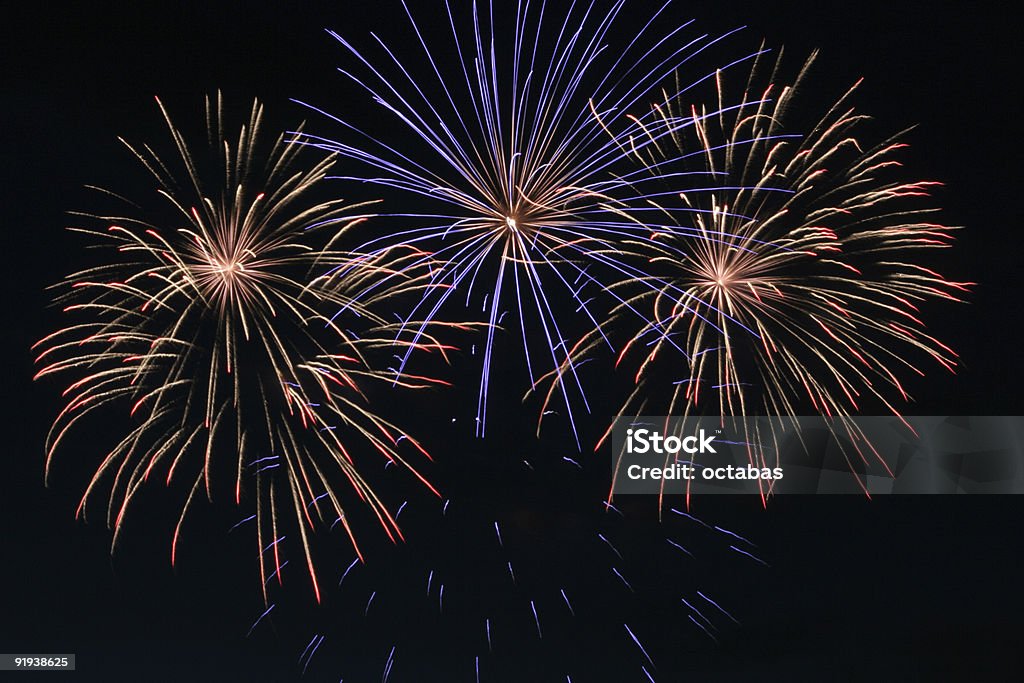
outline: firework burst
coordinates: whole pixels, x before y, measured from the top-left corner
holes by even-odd
[[[118,417],[128,425],[127,434],[106,454],[85,490],[78,512],[101,490],[107,490],[107,517],[116,547],[125,513],[150,477],[183,482],[189,487],[173,537],[171,555],[174,562],[183,522],[197,498],[228,488],[237,502],[254,502],[262,585],[282,578],[284,528],[295,530],[318,599],[310,532],[319,527],[343,526],[354,546],[353,507],[368,510],[393,540],[402,535],[391,511],[361,471],[378,456],[405,466],[425,483],[403,451],[426,455],[414,440],[374,411],[363,393],[369,381],[396,377],[373,366],[373,349],[393,345],[396,331],[374,311],[384,298],[422,287],[410,269],[395,273],[417,255],[357,256],[314,246],[324,230],[342,231],[365,219],[337,200],[317,202],[314,191],[334,161],[328,157],[297,171],[294,162],[301,149],[283,137],[265,145],[261,131],[264,110],[258,102],[235,138],[226,137],[221,97],[206,100],[207,146],[190,147],[160,103],[177,155],[161,158],[148,146],[126,145],[159,186],[156,201],[133,205],[125,215],[82,215],[103,228],[74,228],[113,253],[108,262],[71,275],[59,288],[58,302],[73,322],[37,343],[40,378],[57,374],[65,380],[64,403],[47,440],[47,475],[57,449],[69,450],[78,437],[74,429],[90,416]],[[345,324],[364,331],[360,335],[323,316],[323,308],[349,310]],[[423,387],[433,381],[404,374],[398,382]],[[352,299],[369,287],[374,294]],[[373,286],[384,277],[388,287]]]
[[[855,458],[877,457],[848,418],[866,403],[899,414],[899,404],[910,400],[904,377],[924,374],[922,359],[953,371],[956,353],[926,331],[922,311],[933,300],[957,301],[970,284],[948,280],[926,265],[930,252],[951,246],[953,229],[937,223],[928,197],[936,182],[899,180],[903,144],[897,136],[870,147],[861,142],[868,118],[849,104],[857,86],[847,91],[805,135],[795,133],[790,120],[804,110],[793,105],[814,59],[813,54],[790,85],[781,85],[781,57],[773,64],[759,56],[733,109],[725,109],[730,82],[719,75],[715,102],[693,106],[680,97],[669,96],[654,108],[663,121],[687,116],[693,125],[675,130],[670,138],[632,153],[633,158],[662,177],[670,167],[681,173],[701,169],[719,185],[707,192],[692,193],[683,188],[655,204],[667,218],[688,212],[690,231],[651,229],[650,239],[632,242],[628,248],[644,262],[658,288],[633,289],[613,315],[611,326],[635,330],[620,352],[618,362],[636,367],[635,387],[620,409],[623,415],[653,414],[742,416],[819,414],[829,418],[857,445]],[[605,333],[596,330],[575,347],[581,357],[595,350]],[[772,443],[772,435],[757,434],[749,442],[762,445]],[[775,448],[750,450],[755,461]]]
[[[665,221],[648,206],[662,178],[627,164],[629,154],[643,155],[690,122],[689,118],[656,117],[649,109],[648,98],[671,74],[730,35],[684,38],[688,24],[662,30],[668,3],[645,22],[622,18],[626,2],[619,0],[603,11],[594,5],[572,5],[565,16],[550,17],[544,3],[519,2],[505,31],[495,3],[473,8],[472,27],[466,31],[444,4],[455,57],[447,61],[403,2],[421,59],[413,61],[377,38],[380,59],[366,54],[340,35],[331,33],[356,59],[361,74],[343,71],[397,121],[397,127],[378,135],[337,118],[348,142],[304,135],[305,142],[362,163],[373,175],[346,180],[377,185],[396,196],[402,211],[391,216],[403,226],[360,247],[375,254],[401,244],[423,247],[437,263],[432,280],[447,286],[428,291],[408,315],[430,322],[458,291],[468,306],[481,305],[489,327],[482,351],[482,370],[477,403],[476,432],[484,435],[496,330],[517,318],[531,388],[536,386],[536,371],[551,367],[566,381],[556,382],[575,434],[573,408],[586,403],[575,362],[566,345],[566,317],[579,314],[597,327],[615,299],[605,283],[628,279],[647,281],[647,271],[619,258],[617,244],[624,239],[648,240],[652,220],[664,222],[663,230],[678,230],[679,221]],[[704,78],[678,85],[681,93]],[[639,118],[630,113],[639,106],[645,110]],[[598,304],[610,292],[613,301]]]

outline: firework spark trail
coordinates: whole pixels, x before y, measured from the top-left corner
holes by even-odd
[[[396,647],[392,647],[390,651],[386,662],[385,667],[384,673],[382,678],[382,682],[385,683],[390,679],[390,675],[394,664],[394,658]]]
[[[694,233],[679,216],[702,210],[689,207],[655,209],[649,205],[664,192],[656,165],[638,172],[627,156],[662,147],[681,129],[695,125],[689,117],[662,117],[649,109],[648,95],[682,67],[732,34],[684,39],[688,24],[658,29],[669,3],[663,4],[629,40],[617,31],[626,2],[619,0],[601,8],[573,3],[564,18],[546,16],[547,6],[518,2],[510,31],[497,30],[493,3],[482,9],[474,2],[472,28],[464,33],[446,1],[446,18],[457,59],[446,65],[404,1],[403,6],[423,58],[418,68],[375,35],[376,58],[333,31],[329,33],[354,57],[358,70],[340,69],[389,113],[416,144],[376,135],[308,104],[344,128],[345,142],[302,134],[303,143],[361,162],[375,176],[343,178],[396,191],[410,210],[388,214],[404,223],[402,229],[371,238],[358,249],[374,254],[400,244],[425,251],[423,258],[433,260],[433,282],[445,286],[428,290],[408,314],[410,328],[423,329],[411,320],[433,321],[456,291],[464,291],[468,303],[480,279],[494,283],[484,289],[487,324],[477,404],[476,433],[485,434],[495,335],[505,310],[516,312],[530,386],[536,387],[538,361],[552,368],[561,381],[555,383],[575,435],[574,405],[587,403],[573,354],[567,346],[563,308],[569,304],[602,331],[604,311],[596,308],[588,289],[611,296],[608,306],[634,307],[607,284],[629,279],[671,289],[673,284],[653,282],[648,269],[618,257],[619,245],[624,239],[653,242],[652,232]],[[711,73],[676,86],[680,95],[715,75]],[[728,64],[726,69],[755,57],[751,54]],[[646,110],[638,117],[629,112],[641,105]],[[705,179],[688,189],[699,194]]]
[[[171,552],[174,563],[185,517],[202,493],[212,501],[216,490],[229,489],[236,503],[254,498],[262,586],[282,579],[284,526],[294,530],[318,601],[320,594],[309,535],[315,528],[340,523],[358,551],[344,496],[361,504],[393,540],[402,534],[389,508],[360,470],[368,454],[401,464],[432,489],[398,444],[425,459],[425,450],[373,410],[363,392],[372,381],[394,382],[393,374],[373,368],[370,353],[394,345],[396,327],[375,311],[387,298],[430,286],[414,270],[396,274],[415,254],[352,255],[317,245],[316,237],[329,229],[345,230],[367,218],[336,200],[320,202],[313,193],[334,162],[324,157],[308,168],[295,167],[301,148],[282,136],[267,145],[262,137],[263,107],[257,102],[236,138],[227,136],[220,95],[206,100],[208,146],[191,147],[157,100],[176,153],[162,158],[149,146],[125,145],[158,184],[158,202],[133,204],[128,215],[79,215],[103,228],[72,228],[115,254],[107,263],[77,272],[61,285],[57,301],[74,321],[37,343],[40,378],[55,375],[65,378],[64,404],[46,441],[47,477],[56,451],[75,439],[72,430],[97,413],[122,410],[128,433],[106,454],[86,488],[77,512],[85,515],[88,500],[108,485],[107,519],[116,547],[126,511],[151,476],[191,485],[174,532]],[[323,315],[345,305],[362,331],[360,337]],[[408,387],[431,386],[436,380],[405,374],[397,381]],[[414,345],[444,352],[427,334]],[[382,278],[390,283],[364,296]]]
[[[958,301],[971,284],[947,280],[926,264],[933,250],[951,247],[953,229],[936,223],[927,197],[935,182],[899,180],[901,144],[897,136],[870,147],[862,143],[866,118],[851,103],[857,84],[840,97],[804,136],[791,133],[791,114],[803,115],[793,102],[815,57],[811,56],[790,85],[782,85],[781,54],[774,66],[757,57],[734,108],[726,110],[731,80],[719,75],[714,99],[705,105],[669,94],[654,108],[666,122],[688,115],[693,124],[630,154],[656,178],[671,178],[670,168],[679,173],[702,170],[723,184],[708,192],[692,193],[682,184],[655,203],[666,220],[688,207],[693,233],[652,227],[653,238],[629,244],[657,281],[673,285],[659,288],[618,285],[627,304],[618,306],[605,328],[632,330],[615,363],[635,368],[635,387],[618,412],[622,415],[801,415],[801,410],[829,418],[832,430],[848,438],[853,447],[843,451],[851,468],[883,461],[848,416],[876,403],[898,416],[900,403],[911,400],[903,375],[922,375],[921,358],[953,371],[957,354],[926,331],[921,309],[935,301]],[[769,453],[778,454],[778,427],[775,423],[745,435],[751,462],[760,468],[772,464]],[[606,329],[595,329],[574,345],[576,360],[592,355],[604,342]]]
[[[622,512],[603,502],[579,510],[574,505],[548,516],[522,515],[520,506],[496,515],[483,515],[476,503],[463,506],[457,496],[429,537],[418,529],[408,543],[389,547],[387,565],[375,552],[365,566],[352,571],[334,605],[340,612],[328,620],[332,630],[315,634],[331,638],[332,648],[320,647],[317,657],[323,660],[310,668],[311,676],[334,670],[332,681],[361,658],[359,643],[341,644],[356,630],[369,639],[384,638],[401,649],[417,644],[419,667],[456,680],[491,679],[503,671],[509,676],[536,655],[572,677],[593,666],[593,652],[580,661],[568,643],[577,642],[585,631],[612,637],[601,655],[634,659],[659,678],[672,679],[671,655],[685,638],[709,642],[730,632],[739,616],[728,612],[730,599],[709,590],[717,576],[693,557],[726,550],[726,561],[757,568],[725,548],[742,536],[687,513],[658,521],[656,505]],[[678,613],[678,621],[686,627],[669,635],[649,631],[640,617],[655,605],[666,605]],[[435,644],[423,652],[423,630],[443,629],[445,648]],[[284,628],[290,617],[307,627],[303,613],[282,617],[277,611],[276,629]],[[684,553],[676,549],[684,537],[696,552]],[[407,617],[401,626],[387,616],[396,610]],[[521,576],[514,580],[506,570],[513,563]],[[295,649],[299,651],[310,642],[313,631]],[[666,585],[663,572],[670,571],[674,579]],[[364,610],[371,599],[374,610]]]

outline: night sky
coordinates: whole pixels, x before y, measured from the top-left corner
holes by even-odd
[[[398,586],[363,620],[364,599],[331,598],[323,609],[296,607],[244,637],[262,608],[251,545],[228,530],[239,518],[230,505],[200,507],[179,567],[169,566],[174,494],[155,486],[112,557],[103,521],[77,522],[73,515],[90,465],[64,450],[49,489],[42,486],[43,440],[60,401],[56,382],[33,383],[31,344],[59,324],[44,289],[80,266],[82,243],[66,233],[67,211],[95,209],[94,184],[137,195],[152,189],[115,138],[143,141],[167,139],[152,96],[158,95],[182,120],[218,87],[243,109],[256,96],[268,105],[269,125],[285,129],[304,119],[328,133],[335,131],[289,98],[373,117],[374,107],[334,69],[348,58],[323,28],[359,37],[403,18],[397,1],[253,5],[215,2],[209,7],[20,4],[6,10],[2,29],[4,248],[6,264],[6,443],[0,488],[0,653],[76,653],[78,672],[45,676],[86,681],[286,681],[300,679],[299,655],[315,632],[328,636],[303,681],[380,681],[392,642],[399,643],[391,681],[471,681],[480,637],[469,637],[455,597],[449,619],[435,621],[417,606],[400,570],[408,558],[383,548],[378,565]],[[629,601],[618,590],[599,605],[606,576],[595,578],[580,612],[596,615],[538,640],[530,619],[507,635],[481,680],[622,681],[642,680],[639,656],[620,631],[623,619],[646,630],[661,681],[969,681],[1017,679],[1024,664],[1024,594],[1019,576],[1024,544],[1018,528],[1024,505],[1021,497],[819,497],[776,498],[764,511],[752,497],[700,502],[700,517],[749,537],[768,567],[727,557],[711,543],[689,574],[677,576],[659,566],[642,567],[648,531],[621,528],[644,587]],[[967,304],[933,310],[931,329],[962,355],[957,375],[934,370],[914,382],[908,414],[1024,414],[1024,363],[1019,352],[1021,183],[1018,127],[1022,116],[1017,26],[992,2],[961,9],[923,2],[703,4],[678,2],[675,11],[711,33],[747,25],[737,45],[784,44],[796,60],[815,47],[823,51],[813,82],[834,95],[861,76],[866,79],[856,103],[891,133],[909,126],[911,174],[946,183],[936,194],[945,224],[965,227],[943,267],[956,279],[978,281]],[[520,406],[518,387],[507,381],[492,402],[492,414],[505,416],[482,443],[469,434],[477,380],[473,363],[463,363],[464,387],[412,418],[439,460],[439,478],[464,511],[445,538],[431,536],[432,507],[407,522],[425,535],[408,549],[418,563],[439,555],[479,590],[488,590],[475,568],[493,565],[479,530],[495,518],[510,520],[509,543],[537,573],[523,585],[553,576],[598,574],[599,555],[573,555],[575,531],[589,530],[607,471],[595,466],[577,473],[560,461],[574,450],[564,433],[533,437],[534,405]],[[657,602],[673,581],[704,581],[738,619],[715,643],[676,623],[681,615]],[[595,437],[617,405],[597,387],[588,437]],[[654,512],[637,504],[638,517],[656,527]],[[533,475],[513,466],[525,457],[537,466]],[[654,4],[636,0],[642,16]],[[45,674],[8,674],[29,681]],[[450,425],[450,412],[469,418]],[[300,586],[290,598],[308,601]],[[506,363],[522,364],[513,349]]]

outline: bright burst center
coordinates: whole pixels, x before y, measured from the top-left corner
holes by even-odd
[[[245,269],[244,264],[236,260],[227,260],[225,261],[219,261],[215,262],[214,267],[215,272],[221,277],[226,280],[234,279],[238,275],[244,273]]]
[[[719,263],[702,268],[703,272],[702,277],[708,287],[719,290],[727,290],[735,286],[737,279],[737,273],[727,265]]]
[[[505,221],[507,228],[513,232],[518,232],[517,221],[514,216],[506,216]]]
[[[218,255],[208,252],[203,255],[203,262],[194,266],[192,272],[200,288],[209,295],[231,300],[253,285],[256,272],[252,267],[254,263],[249,259],[244,259],[238,255]]]

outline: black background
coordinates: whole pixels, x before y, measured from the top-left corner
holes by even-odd
[[[124,189],[141,183],[115,136],[144,141],[164,135],[152,98],[158,94],[173,111],[186,111],[217,87],[240,103],[258,95],[282,128],[310,115],[287,98],[372,111],[333,69],[347,58],[322,28],[358,35],[403,19],[394,2],[340,2],[299,7],[220,3],[204,6],[20,4],[7,9],[3,28],[2,189],[7,358],[4,463],[0,478],[0,652],[77,652],[79,672],[47,677],[97,681],[170,680],[286,681],[299,677],[298,655],[310,635],[297,628],[242,637],[260,610],[248,561],[229,561],[238,549],[222,540],[230,517],[195,526],[191,557],[175,571],[169,567],[167,525],[143,519],[128,530],[124,547],[109,555],[109,535],[100,523],[82,524],[72,518],[85,470],[70,465],[48,490],[42,486],[42,441],[57,406],[57,386],[33,384],[30,345],[57,322],[43,289],[75,268],[79,244],[65,234],[66,211],[91,207],[85,183]],[[657,680],[743,681],[748,680],[1012,680],[1019,677],[1024,633],[1019,565],[1024,555],[1019,525],[1024,503],[1019,497],[936,497],[865,500],[853,497],[780,498],[763,511],[749,499],[709,504],[706,516],[755,540],[771,566],[754,571],[723,565],[718,580],[732,588],[740,624],[721,645],[686,643],[687,661]],[[956,277],[978,281],[969,305],[945,308],[932,328],[962,354],[957,375],[932,373],[912,387],[918,401],[906,411],[919,414],[1021,414],[1024,367],[1019,355],[1020,85],[1017,31],[997,3],[958,8],[937,3],[805,2],[700,5],[680,2],[673,10],[713,32],[747,24],[746,45],[763,36],[799,56],[818,46],[824,50],[818,72],[835,79],[836,92],[862,75],[867,79],[858,102],[893,131],[909,125],[914,173],[945,182],[938,194],[947,224],[964,225],[951,266]],[[500,455],[530,434],[513,420],[481,446]],[[638,665],[585,672],[572,680],[641,680]],[[388,647],[367,641],[365,651],[384,652],[347,680],[379,680]],[[549,505],[561,490],[527,485],[520,507]],[[394,681],[444,680],[406,660],[391,675]],[[534,670],[564,681],[555,643]],[[535,460],[559,456],[564,443],[537,443]],[[341,675],[315,661],[308,680],[337,680]],[[423,648],[446,634],[423,630]]]

